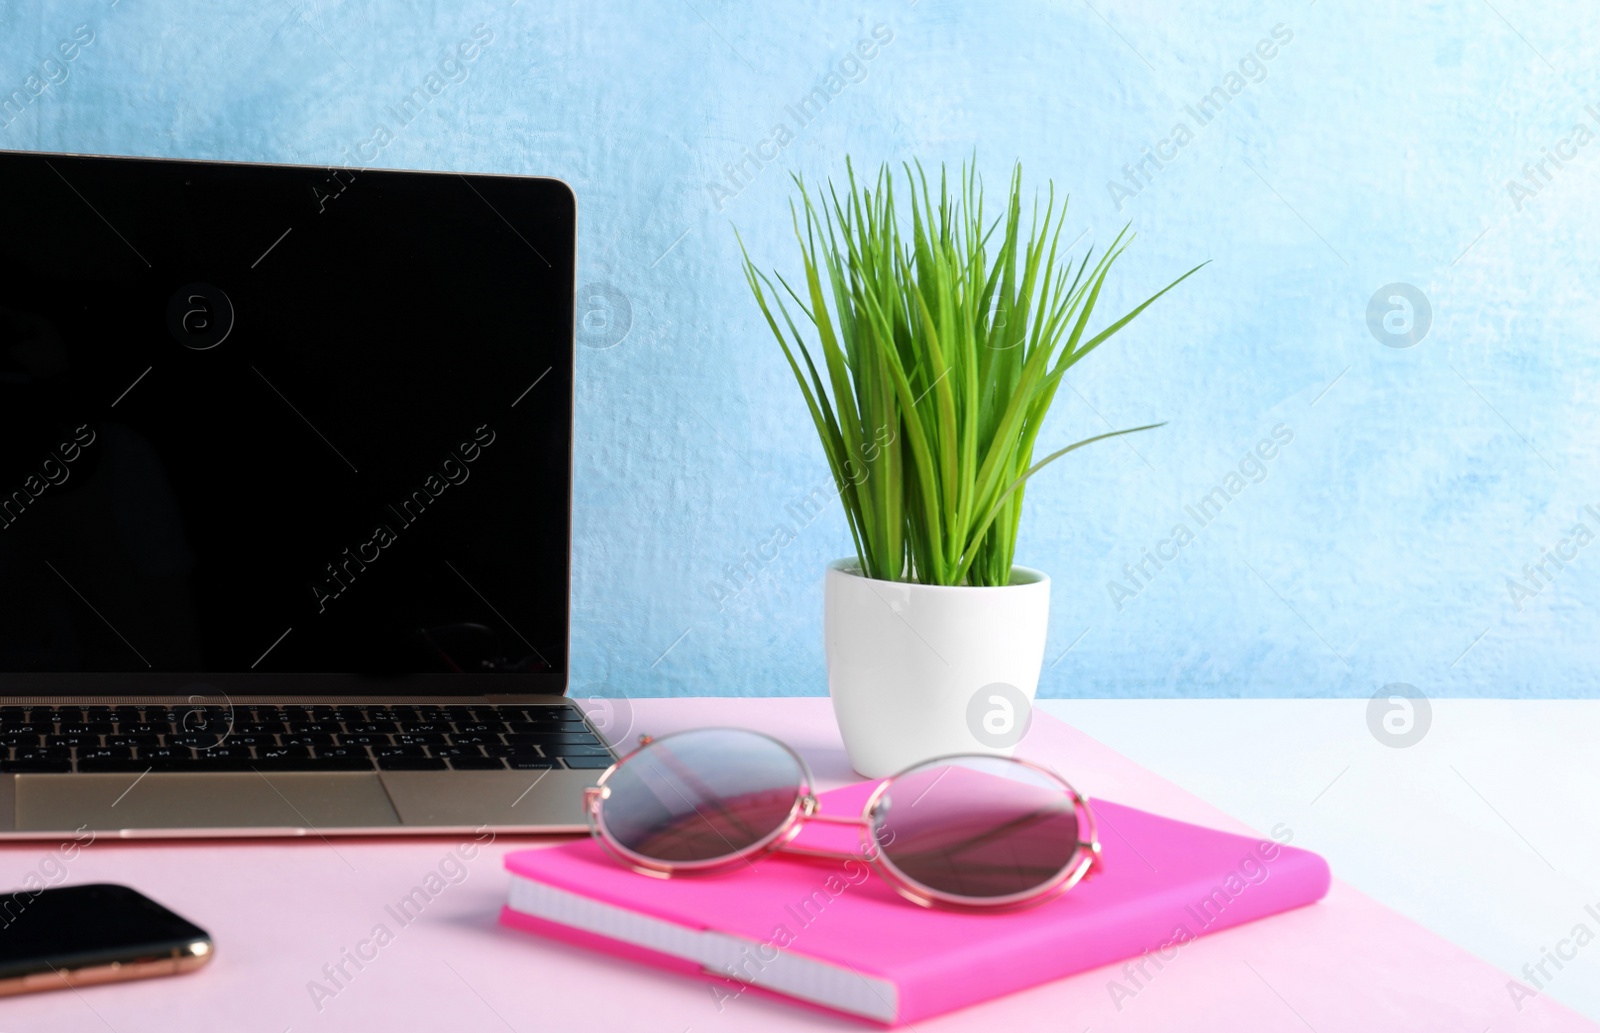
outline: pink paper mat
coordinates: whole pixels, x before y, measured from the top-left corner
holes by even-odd
[[[548,942],[496,924],[506,889],[503,854],[558,839],[504,838],[473,851],[465,838],[321,840],[314,836],[292,841],[153,843],[95,842],[60,870],[52,846],[40,842],[0,847],[0,885],[20,887],[31,872],[51,883],[113,881],[131,884],[211,930],[219,949],[214,963],[195,975],[0,1001],[0,1030],[172,1033],[188,1029],[256,1031],[481,1029],[619,1031],[862,1029],[859,1024],[748,993],[719,1003],[703,983]],[[1506,991],[1508,976],[1338,881],[1321,904],[1191,942],[1172,960],[1130,975],[1119,966],[1093,971],[920,1024],[927,1030],[1159,1030],[1463,1031],[1600,1030],[1547,998],[1525,1001],[1519,1014]],[[788,741],[807,757],[824,789],[853,781],[826,698],[633,700],[632,736],[714,723],[757,728]],[[1049,716],[1038,715],[1020,753],[1055,767],[1088,794],[1229,831],[1255,831]],[[394,906],[433,873],[442,887],[407,925],[396,919]],[[378,925],[390,934],[381,947],[373,941]]]

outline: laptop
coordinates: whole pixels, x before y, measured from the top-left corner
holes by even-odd
[[[87,831],[116,836],[283,836],[583,829],[582,793],[615,758],[568,692],[575,200],[565,183],[546,178],[0,152],[0,580],[0,838],[52,838]]]

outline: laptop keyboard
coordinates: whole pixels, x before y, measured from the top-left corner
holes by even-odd
[[[0,772],[33,773],[185,771],[289,771],[605,769],[615,759],[573,706],[558,704],[387,706],[374,704],[303,706],[0,706]]]

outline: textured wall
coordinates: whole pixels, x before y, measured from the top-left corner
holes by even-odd
[[[1596,468],[1596,173],[1600,168],[1600,34],[1586,5],[1500,0],[1495,4],[1155,4],[1136,0],[749,4],[712,0],[423,4],[76,0],[0,6],[3,148],[547,174],[570,180],[580,197],[580,298],[573,683],[579,693],[822,693],[821,570],[850,543],[835,507],[810,514],[827,473],[796,390],[741,281],[733,226],[762,265],[793,268],[786,169],[822,178],[857,160],[960,160],[974,149],[993,182],[1018,158],[1030,183],[1070,191],[1077,254],[1130,220],[1139,234],[1105,312],[1206,258],[1214,263],[1076,370],[1041,444],[1163,418],[1167,428],[1072,455],[1032,489],[1018,557],[1055,577],[1045,695],[1367,695],[1394,681],[1437,695],[1595,695],[1600,618],[1600,477]],[[434,73],[436,92],[422,116],[385,135],[386,111]],[[469,65],[440,64],[476,27],[491,40]],[[1220,484],[1228,500],[1204,527],[1187,509]],[[1420,304],[1382,320],[1390,296],[1426,298],[1426,334]],[[793,107],[820,84],[828,101],[799,116]]]

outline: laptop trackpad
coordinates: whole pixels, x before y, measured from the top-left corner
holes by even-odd
[[[545,831],[586,831],[583,789],[596,783],[600,770],[560,770],[524,771],[383,771],[381,777],[397,811],[406,825],[448,828],[505,827],[538,827]]]
[[[15,775],[15,831],[65,831],[83,828],[115,834],[122,830],[231,830],[245,828],[314,832],[395,826],[401,823],[376,773],[346,772],[284,772],[265,775],[254,772],[200,773],[150,773],[141,777],[129,774]]]

